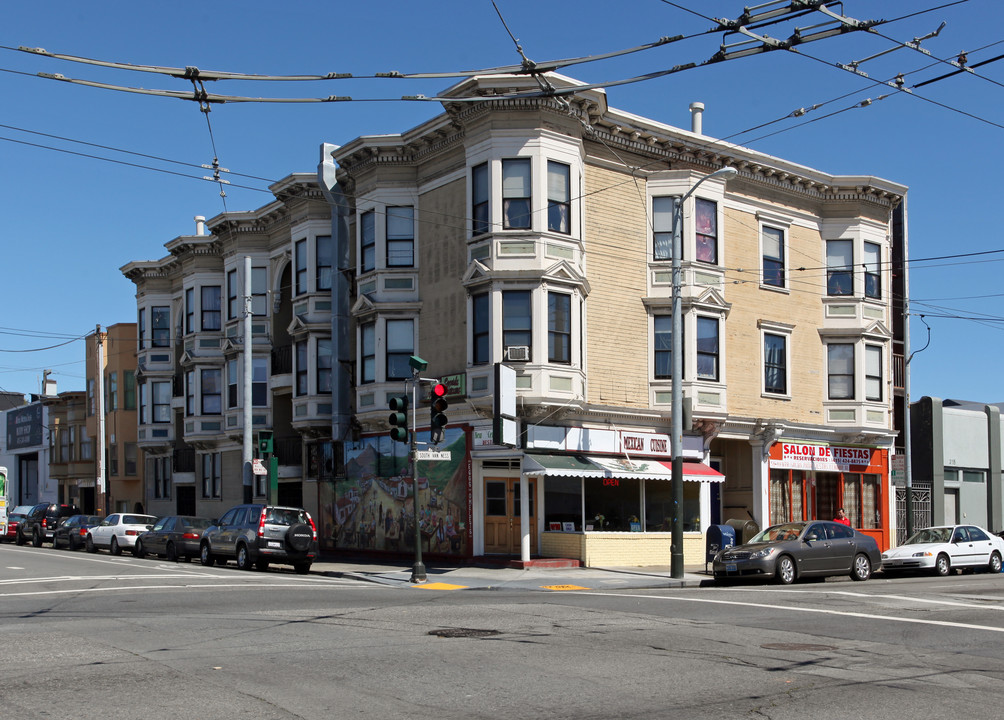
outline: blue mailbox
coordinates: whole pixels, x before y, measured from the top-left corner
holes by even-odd
[[[729,525],[711,525],[708,529],[706,537],[706,563],[712,562],[719,551],[736,545],[736,536],[735,529]]]

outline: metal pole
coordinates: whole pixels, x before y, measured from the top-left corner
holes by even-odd
[[[683,530],[682,509],[683,499],[682,476],[682,434],[683,430],[682,415],[682,345],[681,286],[682,205],[690,193],[680,198],[674,198],[673,233],[671,254],[672,266],[672,325],[671,350],[672,354],[671,401],[672,506],[671,541],[671,578],[682,579],[684,574],[683,551]]]
[[[252,291],[251,284],[252,280],[251,259],[249,255],[244,257],[244,314],[243,321],[244,336],[243,359],[243,446],[242,450],[243,484],[243,493],[244,503],[250,503],[253,498],[253,478],[251,465],[253,456],[252,427],[253,422],[252,409]]]
[[[904,441],[904,456],[906,523],[906,538],[913,534],[915,520],[914,516],[912,478],[911,417],[910,401],[911,397],[910,368],[911,355],[909,301],[908,230],[907,199],[905,195],[902,201],[902,243],[903,281],[902,285],[903,301],[904,375],[904,415],[903,419]]]
[[[109,510],[109,499],[105,479],[105,465],[106,461],[105,444],[105,417],[104,394],[104,361],[103,338],[100,323],[96,327],[96,348],[97,378],[96,403],[97,425],[97,448],[96,487],[98,496],[96,509],[102,510],[106,516]]]
[[[421,536],[421,531],[419,519],[419,494],[416,428],[417,414],[417,387],[419,383],[416,370],[414,376],[410,381],[412,418],[409,429],[410,449],[410,460],[413,484],[413,507],[415,530],[415,559],[411,579],[411,583],[423,583],[427,581],[426,569],[422,559]]]

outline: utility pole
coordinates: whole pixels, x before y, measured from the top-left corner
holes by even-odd
[[[252,428],[252,345],[252,316],[251,259],[249,255],[244,257],[244,307],[243,388],[243,446],[242,450],[243,470],[243,503],[250,503],[253,498],[253,480],[252,465],[253,451]]]
[[[100,324],[97,324],[95,333],[96,343],[97,386],[96,391],[97,436],[96,441],[97,453],[95,487],[97,492],[97,509],[102,509],[106,516],[109,512],[109,500],[105,480],[105,417],[104,394],[104,360],[103,337]]]

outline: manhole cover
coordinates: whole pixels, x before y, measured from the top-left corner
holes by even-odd
[[[441,629],[430,631],[428,634],[444,638],[475,638],[499,635],[501,631],[486,629],[450,628],[448,629]]]
[[[761,648],[766,649],[790,651],[828,651],[838,649],[834,646],[815,644],[789,643],[769,643],[760,645]]]

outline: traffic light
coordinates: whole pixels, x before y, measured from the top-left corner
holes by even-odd
[[[447,423],[447,418],[445,414],[448,404],[445,398],[447,391],[446,385],[440,383],[436,383],[432,386],[431,393],[430,439],[432,444],[438,445],[444,438],[444,429]]]
[[[408,400],[407,395],[398,395],[389,398],[389,408],[392,412],[389,416],[388,421],[391,427],[390,435],[393,440],[405,443],[409,443],[409,435],[407,417]]]
[[[273,454],[273,435],[272,431],[259,431],[257,444],[259,453],[262,455]]]

